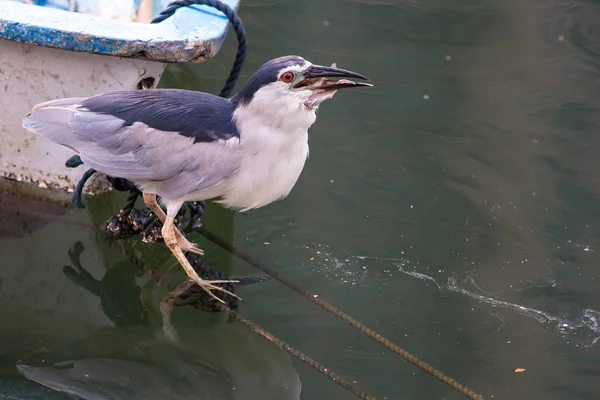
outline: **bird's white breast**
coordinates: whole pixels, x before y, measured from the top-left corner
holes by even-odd
[[[242,108],[237,110],[235,115],[240,135],[240,144],[243,155],[240,168],[232,177],[227,180],[227,192],[220,201],[224,206],[245,210],[261,207],[275,201],[286,197],[290,192],[300,176],[309,152],[308,141],[308,128],[315,121],[316,115],[312,112],[303,110],[299,113],[288,114],[285,122],[279,121],[276,114],[272,123],[266,123],[263,115],[255,109]],[[278,112],[273,110],[265,110],[272,116]]]
[[[301,173],[308,155],[308,137],[307,133],[297,136],[288,136],[263,128],[256,131],[249,137],[241,141],[239,145],[244,146],[244,153],[240,169],[228,181],[228,191],[220,201],[224,206],[245,209],[258,208],[285,197],[289,194],[299,177]]]

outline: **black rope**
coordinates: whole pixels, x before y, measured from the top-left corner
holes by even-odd
[[[236,34],[238,41],[238,48],[235,60],[228,78],[225,85],[221,91],[219,97],[229,97],[240,75],[246,54],[247,46],[247,40],[245,30],[241,20],[232,8],[218,0],[176,0],[171,3],[155,18],[150,23],[160,23],[173,15],[177,9],[193,5],[206,5],[214,8],[222,12],[229,20]]]
[[[131,190],[125,203],[121,211],[122,214],[128,214],[132,211],[135,204],[139,196],[139,194],[137,190]]]
[[[92,168],[85,172],[80,180],[77,184],[71,197],[69,201],[72,206],[76,206],[79,208],[84,208],[84,205],[82,195],[81,195],[85,184],[91,177],[97,171]]]
[[[75,155],[71,157],[65,162],[65,166],[68,168],[73,168],[83,165],[83,161],[81,159],[79,155]]]

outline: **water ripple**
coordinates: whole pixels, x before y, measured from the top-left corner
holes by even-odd
[[[520,314],[534,319],[541,324],[552,326],[555,332],[561,337],[577,339],[580,344],[585,347],[592,347],[600,338],[600,312],[589,308],[585,308],[579,312],[571,312],[566,315],[555,315],[545,311],[506,301],[496,299],[488,295],[481,294],[483,291],[475,282],[472,276],[466,274],[450,277],[445,285],[440,284],[431,276],[414,271],[405,269],[405,265],[398,265],[399,271],[415,278],[433,282],[441,290],[447,290],[464,295],[496,307],[508,308]],[[472,286],[476,290],[468,290],[466,286]]]
[[[464,295],[495,307],[506,308],[516,312],[521,315],[532,318],[539,323],[550,327],[561,337],[572,340],[573,344],[591,348],[600,338],[600,311],[589,308],[585,308],[580,311],[572,310],[561,314],[557,314],[494,298],[491,293],[485,291],[476,283],[470,272],[454,275],[448,278],[446,284],[442,283],[432,276],[421,272],[429,268],[419,266],[417,269],[416,264],[402,257],[381,257],[345,254],[337,257],[326,245],[303,246],[312,254],[309,262],[304,264],[314,271],[324,275],[326,279],[337,281],[343,285],[362,286],[372,284],[384,277],[389,281],[396,271],[420,280],[434,284],[441,291],[448,291]],[[395,268],[373,268],[370,261],[391,264]]]

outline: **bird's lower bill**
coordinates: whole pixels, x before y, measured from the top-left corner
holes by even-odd
[[[326,89],[324,90],[313,90],[312,93],[304,103],[304,106],[308,109],[317,109],[321,103],[333,97],[337,91],[337,89]]]
[[[370,86],[369,84],[353,82],[353,81],[347,79],[333,80],[328,80],[324,78],[308,78],[310,79],[305,79],[293,87],[297,89],[307,89],[311,91],[311,94],[304,104],[308,109],[316,109],[324,101],[332,98],[339,89],[361,86]]]

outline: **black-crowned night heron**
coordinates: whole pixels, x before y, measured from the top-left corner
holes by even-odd
[[[308,155],[308,129],[316,121],[316,111],[322,102],[333,97],[338,89],[371,85],[343,79],[331,80],[327,78],[351,78],[368,79],[360,74],[334,67],[317,66],[298,56],[286,56],[266,62],[231,99],[227,99],[200,92],[170,89],[120,91],[86,98],[73,98],[54,100],[36,105],[23,121],[23,127],[77,153],[86,165],[110,176],[124,178],[134,182],[143,193],[144,202],[163,223],[162,234],[166,244],[186,271],[187,275],[217,300],[221,301],[209,290],[221,290],[234,295],[215,284],[231,281],[206,281],[200,278],[184,256],[184,251],[203,255],[203,251],[184,237],[174,225],[174,218],[184,202],[219,198],[218,202],[226,207],[244,211],[260,207],[287,196],[297,181]],[[156,201],[157,194],[167,211],[166,215]]]

